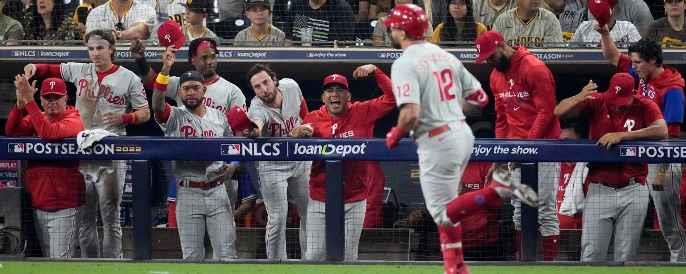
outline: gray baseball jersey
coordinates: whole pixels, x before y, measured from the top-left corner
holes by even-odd
[[[419,126],[415,129],[414,136],[417,137],[435,127],[450,123],[465,120],[461,105],[464,100],[462,99],[483,88],[479,82],[464,66],[455,56],[430,43],[419,43],[406,48],[403,55],[392,64],[392,75],[393,87],[397,105],[400,106],[407,103],[419,104],[421,108],[419,116]]]
[[[283,97],[283,102],[280,109],[270,107],[263,103],[261,99],[257,97],[253,97],[248,113],[249,118],[254,121],[258,120],[263,122],[263,126],[262,136],[267,137],[287,137],[291,130],[299,126],[302,122],[302,108],[305,103],[300,86],[292,79],[284,78],[279,81],[278,87]]]
[[[472,9],[473,15],[475,22],[480,22],[490,28],[498,16],[506,11],[516,7],[516,0],[506,0],[506,3],[501,8],[496,8],[491,4],[491,0],[478,0],[472,2]]]
[[[207,107],[216,109],[227,114],[232,106],[246,107],[246,99],[240,88],[222,77],[218,77],[213,83],[205,83],[207,90],[203,99],[203,104]],[[177,92],[179,87],[180,79],[179,77],[174,76],[171,77],[167,86],[166,96],[170,98],[175,98],[180,106],[181,104],[180,98],[177,97]]]
[[[90,129],[101,128],[120,135],[126,135],[125,125],[109,126],[104,125],[102,119],[102,115],[106,113],[113,113],[124,114],[128,110],[147,107],[148,105],[147,99],[143,85],[139,77],[134,73],[122,66],[116,66],[102,76],[97,74],[95,65],[91,63],[63,63],[61,66],[61,76],[65,81],[73,83],[77,88],[76,97],[77,95],[76,106],[80,113],[86,129]],[[96,98],[94,102],[90,99],[93,95]],[[88,92],[93,93],[89,96]]]
[[[500,32],[509,45],[523,45],[529,47],[544,47],[546,43],[559,43],[563,42],[562,33],[560,23],[555,15],[546,9],[540,8],[538,14],[530,21],[525,23],[515,15],[516,8],[508,11],[500,15],[495,21],[493,25],[493,30]]]
[[[166,123],[162,124],[166,136],[174,137],[193,138],[215,138],[225,136],[233,136],[225,114],[213,108],[206,108],[207,111],[203,117],[199,117],[183,107],[172,107],[170,115]],[[178,179],[185,179],[197,181],[210,181],[214,179],[219,175],[218,173],[224,166],[224,162],[220,161],[175,161],[174,174]]]

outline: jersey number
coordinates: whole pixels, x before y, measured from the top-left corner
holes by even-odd
[[[439,89],[441,101],[448,101],[452,100],[457,97],[449,91],[453,88],[453,75],[451,69],[445,69],[439,72],[435,71],[434,70],[433,74],[437,81]]]

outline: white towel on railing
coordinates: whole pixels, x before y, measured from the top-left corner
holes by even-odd
[[[109,131],[102,129],[92,129],[90,130],[85,130],[78,133],[77,138],[77,144],[80,150],[89,148],[96,142],[101,140],[105,137],[112,136],[118,136],[118,135]]]
[[[564,197],[560,207],[559,213],[568,216],[572,216],[583,211],[584,206],[585,196],[583,190],[583,185],[587,175],[588,171],[586,163],[582,162],[577,162],[571,176],[570,180],[565,189]]]

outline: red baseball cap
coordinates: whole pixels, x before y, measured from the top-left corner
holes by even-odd
[[[43,80],[41,84],[40,96],[51,95],[67,96],[67,92],[65,83],[62,79],[58,78],[48,78]]]
[[[349,89],[348,79],[344,76],[339,74],[332,74],[327,76],[326,76],[323,81],[323,86],[326,87],[330,85],[335,84],[343,86],[345,89]]]
[[[616,0],[588,0],[588,10],[598,22],[601,27],[609,23],[611,17],[613,12],[613,8],[614,8],[616,4]]]
[[[185,37],[179,24],[173,20],[168,20],[161,25],[160,25],[157,32],[159,44],[164,47],[168,47],[173,45],[177,49],[183,46],[185,42]]]
[[[246,129],[251,129],[258,126],[249,119],[245,110],[241,107],[234,106],[230,110],[228,116],[228,121],[234,133],[241,132]]]
[[[483,33],[477,38],[475,43],[478,56],[475,61],[478,64],[482,63],[492,55],[496,52],[498,45],[505,43],[503,36],[499,32],[493,31],[488,31]]]
[[[612,76],[608,90],[604,93],[608,104],[615,106],[625,106],[631,103],[634,93],[634,87],[635,81],[634,77],[627,73],[617,73]]]

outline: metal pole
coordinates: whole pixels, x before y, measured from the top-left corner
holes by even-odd
[[[344,204],[344,195],[342,177],[342,163],[338,160],[330,160],[326,162],[326,204],[325,208],[326,234],[326,246],[327,260],[332,261],[343,261],[344,259],[345,227]]]
[[[522,240],[521,247],[522,261],[537,261],[538,233],[538,209],[530,207],[522,203],[521,208]],[[521,165],[521,182],[529,186],[538,193],[538,163],[525,163]]]
[[[152,231],[151,208],[151,185],[149,163],[145,160],[134,160],[132,166],[133,187],[134,199],[134,259],[141,260],[147,260],[151,259],[152,242],[151,237]]]

